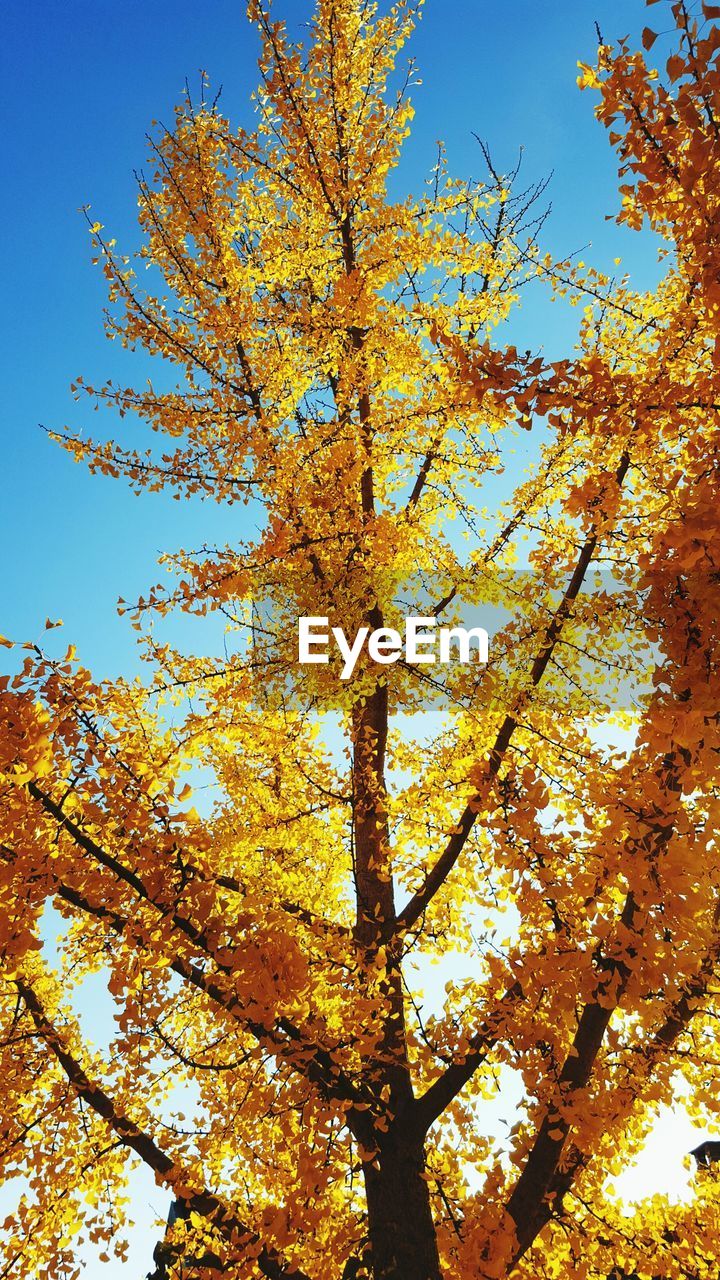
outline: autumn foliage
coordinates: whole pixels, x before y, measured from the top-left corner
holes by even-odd
[[[627,1212],[607,1180],[633,1160],[660,1106],[679,1097],[695,1116],[717,1115],[715,1028],[720,1010],[719,726],[720,94],[720,6],[653,6],[641,51],[603,43],[580,75],[620,161],[621,222],[657,233],[663,276],[652,292],[542,249],[542,193],[492,167],[482,184],[450,178],[441,152],[420,198],[398,198],[392,177],[413,116],[402,50],[418,17],[415,4],[319,0],[304,48],[255,0],[250,3],[262,47],[255,131],[234,127],[211,101],[182,101],[171,130],[156,132],[139,196],[142,249],[127,259],[98,222],[90,230],[109,293],[108,336],[158,357],[154,385],[76,387],[155,434],[137,448],[124,422],[111,441],[59,433],[58,440],[94,471],[127,478],[134,487],[232,503],[246,542],[167,553],[165,582],[127,610],[143,638],[147,677],[98,683],[75,659],[11,644],[12,675],[1,681],[0,796],[0,1159],[14,1207],[2,1231],[0,1275],[70,1280],[91,1245],[98,1260],[125,1256],[127,1170],[142,1161],[176,1204],[147,1267],[155,1277],[417,1280],[507,1277],[716,1277],[720,1205],[713,1171],[698,1174],[691,1204],[655,1200]],[[346,628],[395,626],[409,604],[442,620],[495,619],[488,667],[361,664],[348,683],[336,665],[298,667],[297,618],[324,614]],[[504,332],[525,287],[545,291],[548,307],[579,304],[580,342],[562,361],[515,350]],[[214,658],[180,652],[171,627],[175,611],[216,617],[226,634]],[[113,1043],[90,1043],[80,1012],[86,978],[101,974],[115,1002]],[[522,1099],[509,1132],[496,1122],[502,1091]]]

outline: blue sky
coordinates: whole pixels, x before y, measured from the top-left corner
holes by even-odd
[[[2,60],[5,199],[2,204],[2,350],[4,357],[0,515],[3,526],[0,632],[18,639],[36,638],[47,615],[66,622],[62,640],[77,644],[79,657],[101,675],[135,667],[130,626],[115,615],[117,597],[135,598],[158,577],[154,562],[159,551],[237,536],[242,515],[200,502],[178,504],[165,495],[133,496],[121,482],[91,477],[48,440],[38,425],[91,429],[97,425],[86,403],[74,403],[68,385],[79,372],[96,383],[113,374],[141,382],[152,371],[143,358],[123,355],[102,334],[103,283],[91,264],[87,230],[79,209],[85,203],[125,250],[137,244],[133,169],[143,167],[149,122],[169,118],[187,77],[196,86],[205,68],[232,118],[249,121],[249,95],[256,82],[256,37],[236,0],[216,0],[203,8],[189,0],[5,0]],[[417,115],[399,181],[417,190],[434,159],[435,139],[446,140],[451,169],[462,175],[481,170],[475,132],[489,142],[498,167],[509,167],[522,144],[528,178],[554,174],[550,193],[554,211],[545,236],[550,249],[563,254],[593,243],[584,256],[606,266],[619,252],[641,282],[652,277],[654,250],[642,237],[619,231],[605,216],[616,208],[614,157],[592,111],[592,97],[576,89],[576,61],[594,55],[596,18],[607,38],[643,27],[646,8],[637,0],[578,0],[539,5],[527,0],[429,0],[412,45],[424,83],[413,94]],[[528,345],[563,350],[576,319],[555,308],[547,315],[530,311],[521,321]],[[276,10],[297,22],[309,16],[310,0],[277,0]]]

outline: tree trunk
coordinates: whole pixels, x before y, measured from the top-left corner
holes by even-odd
[[[403,1139],[388,1139],[383,1145],[377,1161],[378,1168],[368,1162],[364,1167],[373,1280],[440,1280],[441,1275],[434,1222],[432,1217],[428,1186],[425,1180],[424,1145]]]

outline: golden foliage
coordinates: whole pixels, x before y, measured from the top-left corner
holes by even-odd
[[[245,505],[260,529],[251,543],[167,556],[174,579],[130,610],[154,664],[148,681],[99,683],[75,661],[28,650],[22,672],[1,682],[2,1178],[19,1180],[19,1210],[4,1224],[4,1274],[72,1277],[81,1238],[123,1258],[127,1164],[140,1159],[173,1194],[180,1212],[156,1251],[157,1275],[248,1275],[419,1280],[459,1277],[715,1276],[718,1198],[712,1172],[701,1175],[690,1207],[654,1199],[632,1220],[606,1184],[635,1154],[659,1106],[674,1099],[680,1074],[690,1109],[716,1116],[714,1029],[719,1011],[718,731],[720,302],[720,34],[717,7],[674,4],[674,48],[658,72],[625,42],[580,71],[621,159],[622,222],[653,227],[665,243],[665,277],[651,293],[539,252],[536,198],[492,169],[484,186],[450,179],[441,153],[422,200],[396,198],[389,181],[412,120],[408,78],[398,85],[396,63],[418,14],[405,0],[382,13],[366,0],[317,0],[309,44],[301,48],[260,2],[248,7],[262,39],[256,129],[234,129],[215,105],[185,101],[152,146],[153,171],[138,192],[143,244],[137,262],[122,256],[97,221],[89,229],[110,293],[108,336],[157,356],[167,389],[77,385],[77,390],[147,424],[165,451],[60,436],[95,472],[127,477],[133,486]],[[296,619],[327,614],[350,631],[396,624],[409,598],[444,620],[482,605],[499,619],[487,668],[454,665],[441,685],[415,664],[379,668],[363,659],[351,681],[339,682],[337,665],[297,667]],[[500,343],[501,326],[530,281],[584,307],[577,352],[555,363]],[[146,620],[178,610],[224,618],[234,647],[212,662],[155,641]],[[117,1009],[112,1044],[94,1048],[78,1011],[85,979],[101,972]],[[507,1081],[523,1093],[517,1121],[503,1143],[486,1117]],[[518,428],[540,441],[518,477]],[[49,906],[63,918],[56,956],[46,940]],[[189,808],[192,783],[210,781],[213,799]],[[507,499],[490,514],[482,506],[498,485]],[[646,28],[642,45],[656,57],[662,42]]]

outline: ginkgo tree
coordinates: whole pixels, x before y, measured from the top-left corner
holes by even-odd
[[[126,258],[97,221],[90,230],[109,293],[108,336],[157,357],[158,379],[138,389],[78,382],[76,391],[153,431],[148,442],[57,435],[92,471],[127,478],[134,488],[223,502],[257,535],[232,545],[167,552],[165,581],[130,609],[149,663],[144,679],[98,682],[76,660],[6,641],[22,660],[0,686],[1,1175],[18,1202],[3,1227],[1,1276],[71,1278],[92,1246],[100,1263],[126,1252],[127,1174],[140,1161],[172,1196],[174,1211],[148,1265],[157,1277],[266,1276],[314,1280],[717,1275],[720,1206],[712,1170],[699,1174],[691,1204],[652,1200],[631,1216],[607,1184],[635,1156],[660,1106],[679,1096],[692,1115],[716,1116],[714,1027],[720,1010],[720,877],[713,830],[720,810],[718,464],[720,292],[720,7],[659,6],[643,52],[600,42],[597,64],[580,68],[620,162],[621,221],[657,234],[665,275],[652,292],[543,252],[540,192],[488,165],[484,183],[451,179],[441,152],[419,198],[398,198],[391,179],[413,116],[402,52],[418,15],[416,4],[318,0],[303,45],[257,0],[248,9],[262,39],[254,131],[234,127],[213,102],[182,101],[171,129],[156,132],[138,198],[143,247]],[[392,632],[409,612],[452,625],[482,617],[493,630],[488,664],[360,661],[348,681],[332,651],[326,664],[298,663],[297,619]],[[561,361],[515,350],[504,330],[524,287],[546,290],[547,306],[580,302],[579,345]],[[175,611],[217,617],[226,633],[217,658],[180,652],[170,620]],[[111,1044],[92,1044],[79,1009],[84,980],[100,972],[116,1011]],[[498,1141],[496,1095],[506,1088],[523,1097],[507,1140]],[[63,917],[57,945],[48,946],[49,909]]]

